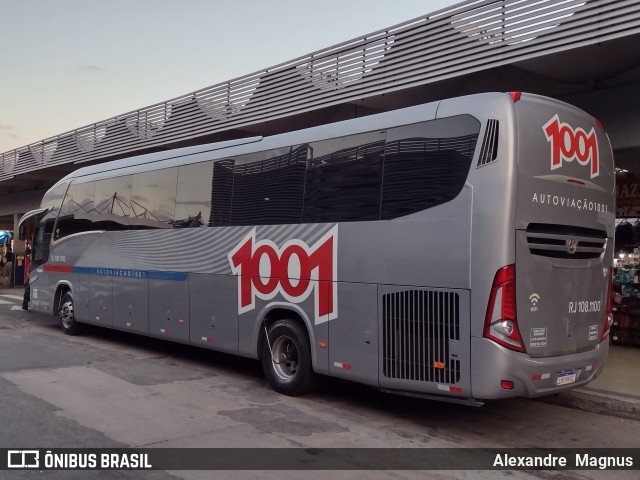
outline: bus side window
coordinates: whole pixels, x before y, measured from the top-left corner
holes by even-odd
[[[132,175],[127,175],[97,181],[96,185],[93,214],[92,217],[92,230],[127,230],[129,227],[129,217],[131,209],[132,181]]]
[[[55,217],[50,217],[37,225],[34,237],[34,242],[32,252],[32,259],[31,270],[32,270],[46,262],[49,256],[50,246],[53,230],[55,223]]]
[[[231,205],[230,225],[299,224],[302,218],[307,152],[307,144],[299,147],[277,149],[240,156],[236,160],[233,179],[233,199]]]
[[[235,160],[229,159],[226,159],[213,162],[213,167],[211,185],[211,209],[208,226],[226,226],[230,225],[231,220],[231,210],[234,176]]]
[[[210,218],[211,206],[212,177],[213,173],[213,161],[185,165],[178,167],[178,177],[177,184],[174,227],[181,228],[193,228],[202,226],[209,223]]]
[[[474,154],[481,123],[469,114],[460,116],[434,120],[388,130],[385,149],[384,172],[380,218],[384,220],[396,218],[428,209],[452,200],[460,193],[465,184]]]
[[[309,162],[305,183],[303,223],[379,220],[385,132],[371,132],[312,143],[313,158]]]
[[[175,219],[176,197],[178,178],[178,167],[151,170],[139,173],[133,175],[132,191],[130,199],[129,224],[129,229],[140,228],[144,229],[153,228],[169,228]]]
[[[53,239],[55,241],[73,234],[91,230],[94,204],[95,190],[95,182],[86,182],[88,183],[71,184],[65,196],[56,225]]]

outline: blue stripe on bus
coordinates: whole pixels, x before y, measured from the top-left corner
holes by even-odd
[[[161,280],[180,281],[184,281],[188,278],[188,274],[184,272],[170,272],[152,271],[148,271],[148,278],[153,279]]]
[[[173,272],[157,271],[141,270],[114,268],[91,267],[75,266],[74,265],[73,270],[74,273],[114,277],[133,278],[159,280],[176,281],[186,281],[188,277],[188,273],[184,272]]]

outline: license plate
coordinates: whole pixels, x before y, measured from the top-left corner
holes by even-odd
[[[567,371],[565,372],[561,372],[557,374],[556,380],[556,384],[557,386],[570,384],[575,382],[576,380],[576,375],[575,371]]]

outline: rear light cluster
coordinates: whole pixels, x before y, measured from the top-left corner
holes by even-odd
[[[520,352],[526,352],[525,346],[519,331],[517,320],[516,307],[515,274],[515,264],[500,268],[495,275],[491,290],[484,326],[483,336],[509,349]],[[612,307],[612,293],[613,271],[609,269],[604,321],[601,329],[600,342],[608,337],[613,322]]]
[[[605,307],[605,316],[601,334],[600,339],[601,341],[606,339],[609,335],[610,329],[613,323],[612,304],[613,272],[610,267],[608,277],[606,302]]]
[[[520,352],[526,352],[525,347],[518,328],[516,310],[515,271],[515,265],[513,264],[504,267],[497,271],[492,286],[486,315],[483,336],[490,339],[507,348]]]

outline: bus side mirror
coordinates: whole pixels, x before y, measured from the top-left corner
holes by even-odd
[[[24,224],[20,225],[18,235],[19,240],[24,241],[26,236],[26,225],[23,223]]]

